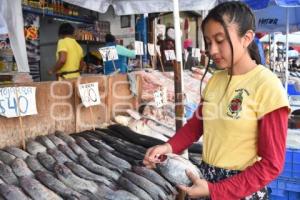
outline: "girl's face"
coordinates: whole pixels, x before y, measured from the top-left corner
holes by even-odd
[[[204,26],[204,40],[206,41],[207,47],[208,52],[216,65],[217,65],[219,69],[226,69],[231,67],[231,58],[232,60],[231,52],[231,48],[223,27],[220,23],[214,20],[210,19]],[[247,52],[247,48],[244,48],[246,42],[238,34],[237,24],[231,23],[227,25],[227,29],[233,46],[233,66],[237,65],[237,64],[241,59],[243,55]]]

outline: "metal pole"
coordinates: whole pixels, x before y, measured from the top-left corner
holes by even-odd
[[[183,104],[183,92],[182,94],[183,88],[183,82],[182,61],[182,54],[181,43],[180,26],[179,9],[179,5],[178,0],[173,0],[173,16],[174,20],[175,38],[176,58],[176,60],[174,68],[174,76],[175,86],[174,84],[175,90],[175,102],[176,122],[176,130],[178,130],[182,127],[183,123],[183,113],[184,109]]]
[[[289,42],[289,36],[288,38],[289,30],[289,8],[286,8],[286,57],[285,68],[286,66],[285,73],[285,88],[288,93],[288,82],[289,74],[288,67],[289,63],[288,58]]]

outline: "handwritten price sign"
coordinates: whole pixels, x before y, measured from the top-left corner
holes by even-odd
[[[154,99],[156,107],[159,108],[167,104],[167,90],[168,89],[165,88],[155,91],[153,95],[154,95]]]
[[[155,56],[155,49],[154,44],[150,43],[148,43],[148,51],[150,55],[151,56]]]
[[[101,55],[104,62],[113,60],[117,60],[118,58],[118,54],[116,49],[115,46],[111,46],[107,47],[99,48],[99,51]]]
[[[173,50],[166,50],[164,51],[165,55],[167,61],[176,60],[176,58],[175,51]]]
[[[80,84],[79,87],[79,91],[82,102],[85,107],[93,106],[94,105],[98,105],[102,102],[100,102],[100,97],[98,87],[98,82],[92,82],[94,83]]]
[[[135,51],[136,55],[144,55],[144,51],[143,42],[139,41],[135,41],[134,45],[135,43]]]
[[[23,116],[29,115],[33,115],[37,114],[36,101],[36,88],[34,87],[6,87],[4,88],[0,88],[0,115],[9,118]]]

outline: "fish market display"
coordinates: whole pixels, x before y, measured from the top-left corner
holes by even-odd
[[[170,200],[175,199],[178,193],[176,188],[172,181],[170,182],[167,176],[159,171],[147,168],[142,165],[142,161],[145,153],[148,147],[163,142],[153,138],[141,137],[126,127],[118,125],[113,125],[106,129],[98,129],[94,131],[85,131],[77,134],[67,135],[61,132],[56,132],[55,134],[33,138],[29,139],[26,143],[26,151],[16,147],[7,147],[0,150],[0,199],[26,199],[41,200],[48,199],[55,200],[63,199],[86,200],[90,199],[95,200],[164,200]]]

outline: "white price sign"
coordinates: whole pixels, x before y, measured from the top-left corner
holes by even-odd
[[[198,48],[192,48],[192,57],[199,58],[201,57],[200,49]]]
[[[156,45],[155,48],[158,55],[161,56],[160,46],[158,45]]]
[[[111,46],[107,47],[99,48],[99,51],[101,55],[104,62],[113,60],[117,60],[118,58],[118,54],[116,49],[115,46]]]
[[[151,56],[155,56],[155,51],[154,44],[150,43],[148,43],[148,51],[150,55]]]
[[[17,117],[22,116],[33,115],[37,114],[36,101],[36,87],[6,87],[4,88],[0,88],[0,115],[4,116],[8,118]]]
[[[166,50],[164,51],[165,55],[167,61],[174,60],[176,60],[175,51],[173,50]]]
[[[163,89],[155,91],[154,94],[154,99],[156,107],[161,108],[159,107],[163,107],[162,106],[167,104],[167,90],[168,89],[164,88]]]
[[[189,53],[185,48],[184,51],[184,57],[185,61],[187,61],[189,54]]]
[[[98,82],[92,82],[94,83],[80,84],[79,87],[79,92],[82,102],[85,107],[93,106],[94,105],[98,105],[102,102],[100,102],[100,97],[98,87]]]
[[[136,55],[144,55],[144,53],[143,42],[141,41],[135,41],[134,45],[135,43],[135,51]]]

